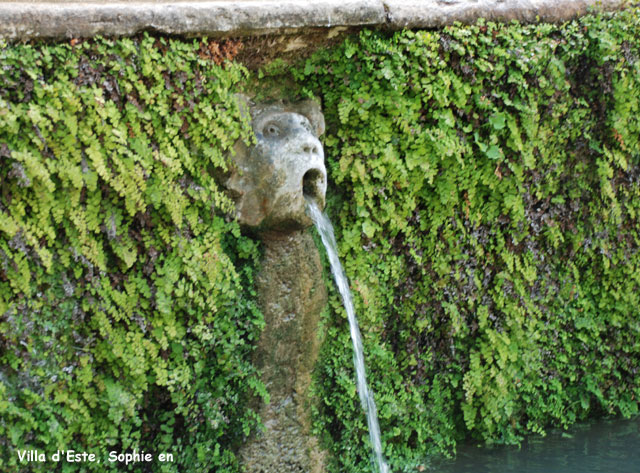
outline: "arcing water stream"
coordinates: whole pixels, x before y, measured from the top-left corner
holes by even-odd
[[[348,281],[338,258],[336,241],[330,220],[323,214],[314,201],[308,200],[307,209],[320,235],[328,255],[333,275],[343,300],[350,326],[350,330],[354,351],[354,361],[357,378],[357,386],[362,406],[366,414],[371,444],[378,473],[388,473],[389,469],[383,457],[379,426],[376,407],[373,395],[369,390],[366,379],[362,342],[349,287]]]

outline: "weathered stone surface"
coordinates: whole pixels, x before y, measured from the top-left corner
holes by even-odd
[[[373,25],[385,22],[383,5],[377,0],[325,0],[317,2],[310,2],[303,0],[288,0],[280,1],[268,0],[206,1],[94,1],[81,2],[67,1],[15,2],[0,1],[0,36],[10,39],[43,38],[75,38],[99,35],[110,36],[132,35],[145,30],[181,35],[234,36],[266,34],[308,27],[327,27],[357,25]]]
[[[317,445],[317,441],[310,433],[310,415],[308,391],[313,367],[317,358],[320,341],[317,332],[317,327],[322,310],[326,302],[326,290],[322,276],[322,267],[317,248],[308,232],[304,230],[287,233],[263,233],[265,251],[262,268],[256,280],[259,304],[264,314],[266,324],[254,355],[254,362],[262,373],[262,378],[270,395],[270,404],[256,406],[266,430],[250,439],[241,449],[240,455],[247,473],[320,473],[324,471],[324,455]]]
[[[387,24],[392,29],[413,28],[429,28],[449,25],[456,21],[463,23],[474,23],[479,17],[495,21],[505,21],[518,20],[522,22],[532,22],[539,21],[555,22],[564,21],[585,14],[590,6],[606,10],[614,10],[623,7],[627,2],[619,0],[566,0],[562,1],[554,0],[383,0],[388,13]]]
[[[306,199],[312,199],[324,208],[326,181],[323,148],[317,137],[324,132],[324,118],[316,102],[252,104],[247,97],[238,96],[245,114],[250,114],[257,143],[249,149],[239,141],[233,160],[232,172],[225,186],[233,193],[240,223],[255,230],[263,241],[265,250],[261,270],[256,279],[259,306],[265,317],[265,325],[254,355],[254,364],[258,367],[270,397],[270,402],[265,405],[255,399],[254,404],[265,426],[265,431],[253,436],[240,450],[243,466],[248,473],[321,473],[324,469],[324,456],[310,432],[309,386],[319,347],[317,328],[321,312],[326,302],[326,295],[319,252],[306,229],[313,223],[306,213]]]
[[[258,143],[248,150],[242,143],[238,143],[233,161],[232,173],[226,184],[227,188],[233,192],[238,219],[241,224],[261,230],[276,229],[283,231],[305,228],[313,224],[306,213],[306,198],[314,199],[320,208],[324,208],[327,181],[323,149],[318,137],[324,130],[324,119],[317,104],[311,100],[294,104],[277,103],[251,106],[252,126]]]
[[[536,21],[538,17],[545,21],[563,21],[585,13],[590,5],[609,11],[629,4],[623,0],[336,0],[307,1],[303,0],[120,0],[113,2],[105,0],[58,0],[21,2],[0,0],[0,37],[8,39],[51,38],[78,38],[98,35],[111,36],[132,35],[146,30],[169,34],[216,37],[251,36],[278,33],[298,33],[307,29],[352,26],[372,26],[393,28],[438,27],[451,24],[455,21],[470,23],[481,17],[498,21],[518,20],[526,22]]]

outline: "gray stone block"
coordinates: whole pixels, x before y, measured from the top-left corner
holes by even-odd
[[[533,22],[537,21],[556,22],[565,21],[587,13],[589,7],[595,7],[606,10],[615,10],[623,7],[629,2],[618,0],[567,0],[563,1],[551,0],[383,0],[388,13],[387,24],[391,29],[414,28],[434,28],[452,24],[456,21],[467,24],[475,22],[479,18],[501,22],[516,20],[523,22]]]
[[[324,0],[317,3],[300,0],[178,1],[169,1],[124,1],[112,2],[104,1],[82,2],[59,1],[37,2],[12,2],[0,1],[0,36],[9,39],[48,38],[72,38],[89,37],[97,35],[114,36],[132,35],[145,30],[163,33],[193,36],[237,36],[266,34],[301,28],[364,25],[377,25],[385,22],[384,8],[379,0]]]

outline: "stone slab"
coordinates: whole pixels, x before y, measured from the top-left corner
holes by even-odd
[[[457,21],[466,24],[474,22],[480,18],[494,21],[507,22],[514,20],[528,23],[537,21],[554,22],[561,22],[586,14],[591,7],[609,11],[622,8],[629,2],[624,0],[480,0],[385,0],[384,4],[388,13],[387,24],[391,29],[414,28],[434,28],[452,24]]]
[[[51,38],[56,39],[90,37],[95,35],[112,36],[130,36],[147,30],[166,34],[190,36],[228,37],[255,36],[274,33],[297,33],[314,28],[369,26],[393,29],[441,27],[455,22],[470,23],[481,17],[496,21],[509,21],[515,19],[525,22],[540,20],[554,22],[567,20],[585,13],[591,5],[608,11],[621,8],[630,3],[624,0],[356,0],[322,0],[316,1],[296,0],[120,0],[112,2],[105,0],[86,0],[12,1],[0,0],[0,37],[9,40],[21,40],[37,38]]]
[[[109,36],[129,36],[146,30],[169,34],[195,36],[249,36],[316,27],[330,28],[336,26],[377,25],[385,23],[385,14],[382,2],[375,0],[326,0],[315,2],[300,0],[277,1],[269,0],[241,0],[237,1],[140,1],[88,2],[51,1],[47,2],[0,2],[0,36],[10,40],[37,38],[78,38],[98,35]]]

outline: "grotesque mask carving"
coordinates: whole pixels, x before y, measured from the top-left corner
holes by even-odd
[[[237,145],[231,174],[226,186],[234,193],[238,219],[241,224],[259,229],[288,231],[304,228],[313,224],[306,214],[306,199],[314,199],[320,207],[324,208],[327,181],[323,149],[318,137],[324,132],[324,119],[317,103],[310,100],[293,104],[275,104],[250,107],[253,128],[257,141],[256,145],[248,149],[242,144]]]

